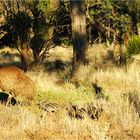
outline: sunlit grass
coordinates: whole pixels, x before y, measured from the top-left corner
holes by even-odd
[[[58,103],[58,104],[62,105],[66,105],[70,103],[77,104],[82,103],[80,104],[85,103],[87,103],[92,102],[95,98],[94,93],[92,91],[85,89],[79,89],[81,88],[77,89],[73,91],[66,92],[66,91],[64,92],[63,90],[62,92],[55,90],[43,92],[39,92],[38,97],[37,95],[37,100],[39,101],[43,100],[44,102],[44,100],[48,102]]]
[[[35,98],[35,104],[32,106],[28,106],[24,107],[20,106],[10,107],[6,107],[0,104],[0,139],[5,140],[10,139],[15,140],[19,139],[28,140],[32,139],[37,140],[44,140],[51,139],[56,140],[60,139],[73,140],[73,139],[78,140],[96,140],[131,139],[138,140],[140,137],[140,121],[138,112],[135,107],[134,104],[130,104],[129,97],[130,93],[131,95],[137,94],[140,99],[140,91],[139,87],[140,83],[140,63],[133,63],[129,64],[125,67],[120,67],[113,65],[115,64],[105,66],[101,65],[105,54],[105,48],[99,47],[100,48],[91,48],[89,60],[90,60],[89,66],[82,66],[75,77],[73,79],[69,79],[68,75],[71,68],[69,65],[64,71],[58,71],[46,72],[43,70],[31,71],[26,74],[37,84],[38,94]],[[88,103],[92,103],[96,106],[101,106],[104,110],[101,116],[98,121],[92,120],[88,117],[82,120],[72,119],[69,117],[65,109],[70,103],[76,105],[84,107]],[[71,48],[61,48],[56,50],[52,50],[52,57],[48,59],[51,61],[61,58],[64,62],[66,61],[71,61],[72,54],[71,52]],[[54,113],[48,113],[40,109],[36,104],[39,102],[45,102],[52,103],[56,103],[62,107],[58,112]],[[106,98],[101,98],[97,99],[95,95],[95,91],[92,86],[92,83],[95,83],[102,88],[102,92]],[[95,51],[99,52],[97,57],[95,52]],[[98,58],[95,64],[96,57]],[[95,65],[99,67],[96,69]]]

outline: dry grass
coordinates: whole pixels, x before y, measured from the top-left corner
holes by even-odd
[[[59,104],[63,108],[55,113],[48,113],[38,108],[36,105],[23,107],[19,106],[11,107],[6,107],[0,104],[0,139],[5,140],[9,139],[14,140],[28,140],[32,139],[37,140],[74,140],[72,139],[81,140],[120,140],[124,139],[129,140],[136,140],[140,139],[140,120],[138,110],[134,104],[130,102],[129,95],[137,94],[140,100],[140,91],[139,87],[140,83],[140,64],[136,63],[129,64],[127,67],[117,67],[112,65],[110,66],[103,67],[96,69],[95,66],[95,59],[97,64],[101,64],[98,67],[101,65],[106,53],[105,48],[98,47],[100,48],[91,48],[91,52],[89,58],[90,62],[89,66],[85,66],[81,67],[75,79],[71,82],[67,76],[69,72],[70,67],[66,68],[64,71],[44,72],[44,70],[40,70],[39,72],[28,72],[27,75],[31,77],[33,81],[37,82],[38,95],[36,98],[35,103],[39,101],[45,101]],[[72,119],[69,117],[65,109],[65,107],[70,103],[80,105],[78,106],[83,106],[87,103],[92,103],[96,106],[102,106],[103,110],[104,110],[98,121],[97,120],[93,120],[88,117],[82,120]],[[51,58],[49,58],[51,62],[56,59],[60,59],[64,61],[70,61],[72,55],[71,48],[60,48],[58,52],[64,52],[60,54],[56,54],[55,48],[51,53],[53,54]],[[92,86],[92,82],[95,83],[102,88],[103,93],[106,98],[96,99],[95,92]],[[95,53],[95,49],[98,53],[99,52],[96,57]],[[68,51],[65,53],[66,49]]]

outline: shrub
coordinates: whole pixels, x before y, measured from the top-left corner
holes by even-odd
[[[130,56],[134,54],[139,54],[140,52],[140,37],[137,35],[136,35],[132,36],[132,37],[128,43],[127,52],[128,50],[128,55],[130,55]]]

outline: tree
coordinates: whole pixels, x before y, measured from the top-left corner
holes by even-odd
[[[122,35],[128,33],[126,34],[131,34],[131,17],[128,13],[128,7],[126,3],[126,1],[116,1],[106,0],[108,1],[96,2],[88,4],[88,19],[88,26],[92,28],[92,37],[95,40],[99,39],[99,43],[107,42],[107,45],[112,46],[117,43],[118,43],[122,44],[123,42]]]
[[[21,55],[21,61],[23,70],[25,71],[27,70],[27,66],[29,62],[30,55],[29,54],[29,40],[32,38],[33,34],[31,26],[32,28],[32,22],[31,13],[28,8],[27,3],[26,1],[2,1],[3,8],[3,12],[6,20],[6,22],[3,26],[3,30],[7,32],[7,35],[9,39],[10,37],[10,41],[9,43],[12,47],[16,47],[19,52]]]
[[[32,56],[31,53],[33,53],[34,59],[34,61],[38,61],[43,59],[45,55],[46,52],[52,47],[50,44],[51,40],[53,37],[53,32],[51,23],[51,17],[47,17],[44,9],[47,8],[48,0],[44,1],[37,0],[35,1],[31,1],[25,0],[27,1],[4,1],[2,2],[3,8],[3,12],[5,16],[6,22],[3,27],[3,30],[7,32],[7,34],[5,34],[9,37],[4,36],[1,41],[5,40],[4,37],[8,38],[9,42],[6,39],[6,43],[8,42],[8,45],[12,47],[16,47],[19,52],[21,56],[22,67],[26,72],[30,62],[30,57]],[[33,49],[32,50],[32,51],[29,50]]]
[[[47,36],[47,32],[48,28],[49,25],[47,24],[46,19],[45,12],[43,12],[43,7],[41,11],[40,9],[40,4],[39,0],[35,0],[37,1],[32,1],[31,5],[30,3],[30,8],[32,12],[33,16],[33,26],[32,26],[34,34],[33,38],[31,40],[30,44],[33,51],[34,61],[37,62],[39,61],[42,55],[41,53],[43,48],[44,48],[44,46],[46,43],[47,42],[45,37]]]
[[[71,1],[71,19],[72,31],[72,35],[73,51],[73,66],[72,64],[73,70],[73,74],[77,71],[80,65],[84,65],[86,60],[87,41],[86,26],[86,11],[85,2],[84,0],[80,0],[78,1]]]

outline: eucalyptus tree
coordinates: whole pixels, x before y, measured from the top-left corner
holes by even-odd
[[[30,59],[33,51],[34,61],[38,61],[39,59],[43,59],[44,56],[47,51],[52,47],[50,43],[50,39],[51,40],[53,36],[53,32],[50,31],[51,17],[49,17],[49,10],[47,10],[49,4],[49,0],[43,1],[39,0],[33,1],[35,0],[17,1],[13,1],[9,0],[7,1],[0,1],[3,6],[3,14],[5,17],[6,22],[5,23],[2,28],[3,28],[3,30],[7,32],[6,37],[7,35],[7,38],[4,36],[3,40],[5,39],[9,46],[14,47],[16,47],[19,52],[21,55],[21,60],[23,69],[26,71],[30,63]],[[10,40],[8,43],[7,39]],[[48,12],[46,15],[46,11]],[[32,48],[32,52],[30,51]]]
[[[85,0],[73,1],[72,0],[70,1],[71,11],[71,18],[72,34],[73,51],[73,74],[75,74],[78,69],[80,65],[84,65],[86,61],[86,56],[87,44],[87,40],[86,23],[86,9]]]
[[[3,26],[3,30],[7,32],[7,39],[10,39],[9,46],[14,47],[16,47],[20,54],[21,54],[21,58],[22,66],[25,71],[27,70],[27,66],[29,61],[30,54],[29,56],[29,42],[33,35],[32,28],[32,14],[28,6],[28,2],[26,1],[12,1],[8,0],[10,1],[1,1],[1,3],[3,6],[3,14],[5,17],[6,22],[5,23]],[[6,41],[7,43],[7,40]]]

